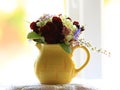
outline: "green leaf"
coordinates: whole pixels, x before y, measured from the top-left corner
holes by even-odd
[[[71,51],[70,45],[68,45],[64,43],[60,44],[60,46],[68,53],[72,52]]]
[[[46,43],[44,37],[41,36],[39,39],[34,39],[35,42],[40,43]]]
[[[30,39],[40,39],[41,36],[38,34],[34,32],[30,32],[29,34],[28,32],[27,38]]]

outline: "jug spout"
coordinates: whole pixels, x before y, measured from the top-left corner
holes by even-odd
[[[36,44],[37,48],[40,50],[42,50],[42,46],[44,45],[41,44]]]

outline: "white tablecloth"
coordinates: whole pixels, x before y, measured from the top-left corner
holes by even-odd
[[[79,84],[71,84],[57,85],[45,85],[42,84],[38,85],[27,85],[23,86],[25,85],[21,86],[0,86],[0,90],[99,90],[96,88],[90,87]]]

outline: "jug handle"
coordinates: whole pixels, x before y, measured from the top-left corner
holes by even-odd
[[[73,47],[73,53],[74,51],[74,50],[78,48],[82,48],[86,53],[86,57],[87,55],[86,60],[79,68],[75,69],[76,74],[77,73],[83,69],[88,63],[90,60],[90,53],[88,49],[84,46],[77,46]]]

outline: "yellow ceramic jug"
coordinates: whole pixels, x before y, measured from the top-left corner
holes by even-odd
[[[72,53],[69,53],[71,54],[65,52],[62,47],[58,44],[36,44],[36,45],[40,51],[41,54],[40,55],[36,61],[35,64],[35,70],[36,76],[37,76],[39,81],[41,82],[39,83],[46,84],[65,84],[70,82],[75,75],[85,67],[88,63],[90,58],[90,54],[87,48],[83,46],[81,46],[73,47],[72,52]],[[75,67],[74,63],[72,59],[72,55],[73,53],[75,48],[80,48],[84,50],[86,53],[86,60],[83,65],[81,65],[77,70]]]

